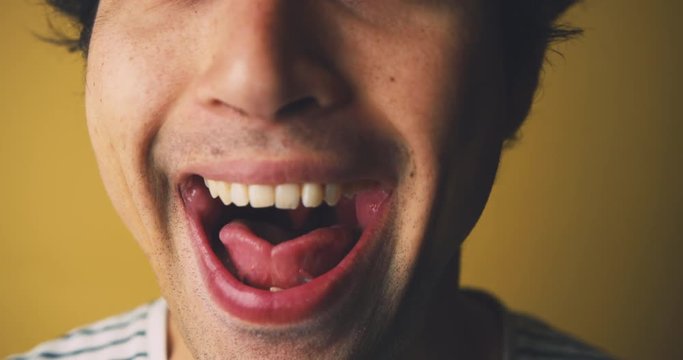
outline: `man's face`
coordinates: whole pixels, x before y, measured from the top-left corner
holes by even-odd
[[[497,165],[501,141],[495,130],[502,116],[501,67],[495,44],[492,10],[484,10],[480,1],[339,0],[329,1],[226,0],[222,1],[102,0],[92,37],[87,70],[87,114],[90,133],[106,187],[115,206],[148,257],[179,329],[196,358],[313,358],[379,355],[391,344],[420,326],[405,326],[422,317],[439,277],[446,271],[456,284],[457,268],[445,269],[483,209]]]

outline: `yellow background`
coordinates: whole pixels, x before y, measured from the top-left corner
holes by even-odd
[[[570,13],[566,19],[587,29],[585,38],[558,47],[566,57],[552,55],[531,117],[523,129],[521,142],[506,153],[487,211],[465,246],[463,283],[493,290],[511,307],[533,313],[625,359],[683,359],[683,144],[681,79],[682,26],[678,19],[683,12],[681,1],[589,0]],[[36,40],[32,33],[46,34],[45,10],[37,0],[5,0],[0,7],[0,312],[0,356],[22,350],[73,327],[124,310],[157,296],[158,290],[142,255],[115,215],[100,184],[85,128],[82,100],[82,60]]]

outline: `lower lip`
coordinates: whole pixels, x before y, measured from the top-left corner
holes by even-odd
[[[204,283],[216,304],[226,312],[244,321],[256,324],[290,324],[299,323],[321,315],[327,310],[349,298],[369,279],[367,272],[380,249],[379,242],[375,241],[385,221],[391,201],[391,196],[383,202],[374,219],[362,233],[361,237],[348,254],[333,269],[303,285],[275,292],[251,287],[238,280],[224,266],[211,248],[209,240],[202,226],[198,215],[186,210],[190,226],[190,236],[196,249]]]

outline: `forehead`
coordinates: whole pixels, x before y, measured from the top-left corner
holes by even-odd
[[[455,11],[466,14],[470,19],[477,14],[490,13],[498,2],[491,0],[335,0],[329,1],[311,0],[282,1],[275,7],[281,14],[299,18],[301,21],[308,15],[316,14],[311,9],[320,10],[324,8],[328,12],[335,12],[350,14],[360,17],[365,17],[372,21],[377,21],[381,20],[396,23],[411,17],[418,17],[423,12],[439,12],[445,15]],[[201,16],[201,10],[208,8],[221,8],[225,10],[221,13],[223,20],[242,18],[244,14],[239,11],[247,2],[243,0],[222,1],[164,0],[144,0],[140,1],[122,0],[101,0],[98,5],[97,20],[100,23],[111,21],[121,22],[134,19],[149,18],[161,13],[176,13],[180,14],[187,10],[186,15]]]

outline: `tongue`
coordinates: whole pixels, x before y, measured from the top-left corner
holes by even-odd
[[[224,226],[220,231],[219,238],[226,247],[231,265],[233,266],[240,280],[252,286],[267,289],[273,287],[284,289],[293,287],[307,282],[331,269],[339,263],[353,245],[354,241],[352,226],[337,225],[318,229],[294,239],[275,245],[261,237],[269,233],[278,233],[276,230],[261,232],[257,236],[243,221],[235,220]]]

